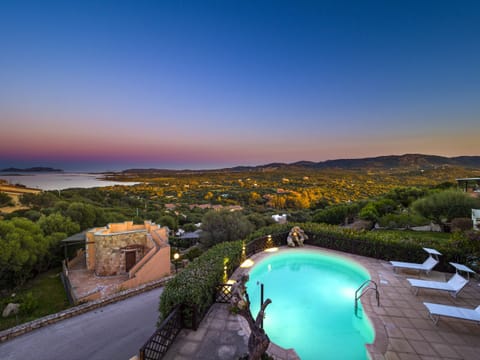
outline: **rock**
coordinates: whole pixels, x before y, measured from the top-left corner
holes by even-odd
[[[308,237],[300,227],[296,226],[294,226],[290,231],[287,238],[287,244],[289,247],[293,247],[297,246],[300,247],[304,246],[304,240],[308,239]]]
[[[3,317],[5,318],[11,315],[18,314],[20,306],[20,304],[16,303],[9,303],[5,308],[3,311],[2,316]]]

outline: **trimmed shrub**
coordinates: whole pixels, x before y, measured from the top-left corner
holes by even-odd
[[[192,261],[196,258],[200,256],[203,252],[199,247],[193,247],[187,251],[184,256],[186,258],[190,261]]]
[[[159,310],[160,312],[159,323],[178,305],[185,305],[183,309],[183,315],[186,327],[189,328],[195,326],[194,313],[202,315],[206,312],[214,301],[216,286],[222,282],[225,265],[227,269],[227,274],[231,274],[240,264],[242,249],[242,241],[235,241],[233,242],[227,242],[216,245],[191,262],[185,269],[177,274],[166,286],[160,298]]]
[[[38,300],[35,298],[31,292],[29,292],[22,298],[20,306],[20,313],[24,315],[31,315],[39,306]]]
[[[401,213],[403,214],[387,214],[381,217],[378,221],[379,225],[386,228],[407,228],[415,226],[419,226],[428,225],[431,221],[419,215],[413,214]]]

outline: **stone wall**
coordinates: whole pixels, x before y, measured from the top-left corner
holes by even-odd
[[[96,228],[92,229],[86,233],[86,245],[85,249],[86,255],[86,265],[88,270],[95,270],[96,249],[95,246],[95,233],[99,231],[107,229],[107,227],[98,227],[100,228]]]
[[[134,231],[110,233],[99,232],[94,234],[95,250],[95,273],[100,276],[105,276],[116,275],[126,273],[125,254],[129,246],[128,251],[135,251],[135,263],[139,261],[148,251],[153,246],[147,237],[147,230],[132,230]],[[134,249],[133,245],[140,245]]]
[[[129,221],[121,223],[113,223],[109,224],[105,227],[94,228],[86,233],[86,262],[88,270],[94,270],[96,275],[103,276],[109,276],[122,274],[126,274],[126,252],[135,253],[135,264],[139,262],[151,249],[168,245],[168,234],[167,229],[149,221],[145,221],[143,225],[136,225]]]

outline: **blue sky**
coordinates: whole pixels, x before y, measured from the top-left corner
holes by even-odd
[[[426,153],[450,156],[478,154],[480,98],[480,3],[475,1],[58,1],[1,1],[0,6],[0,166],[57,164],[66,168],[117,168],[145,166],[176,168],[210,168],[223,166],[345,158],[408,153]]]

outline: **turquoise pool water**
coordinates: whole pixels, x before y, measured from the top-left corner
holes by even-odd
[[[336,360],[340,359],[357,360],[368,359],[365,344],[374,342],[374,328],[360,307],[361,318],[354,315],[355,291],[365,280],[371,279],[368,272],[361,266],[345,258],[319,252],[292,249],[269,256],[255,265],[249,272],[250,277],[247,288],[251,303],[252,314],[255,318],[260,308],[260,283],[264,283],[264,298],[270,298],[273,302],[267,307],[264,327],[271,341],[285,348],[294,348],[302,360]]]

